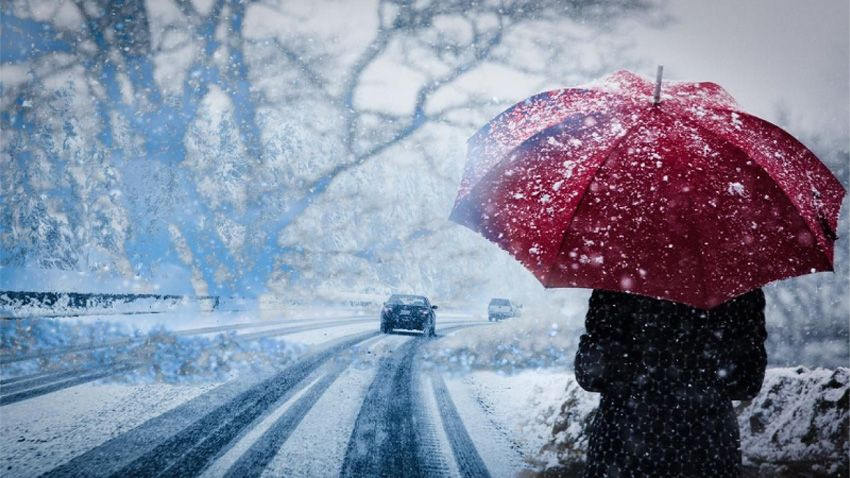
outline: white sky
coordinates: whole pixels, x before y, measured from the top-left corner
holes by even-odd
[[[665,64],[665,78],[690,81],[713,81],[723,86],[736,98],[744,110],[771,121],[778,121],[780,108],[790,116],[783,126],[793,134],[807,136],[818,133],[847,149],[850,135],[850,2],[843,0],[800,1],[796,0],[668,0],[665,8],[673,22],[659,29],[634,22],[593,40],[593,44],[573,45],[566,54],[576,55],[585,50],[592,56],[607,57],[605,50],[611,41],[623,39],[633,47],[629,60],[646,63],[645,76],[654,76],[656,63]],[[339,2],[331,0],[327,2],[296,2],[287,4],[287,15],[300,17],[295,28],[348,44],[352,58],[372,37],[376,20],[373,1]],[[416,79],[394,65],[374,65],[368,84],[376,91],[361,91],[359,99],[379,108],[404,110],[412,100]],[[469,81],[501,98],[517,101],[537,92],[540,82],[530,78],[473,74]],[[262,16],[277,29],[281,21],[272,21],[265,11]],[[567,83],[550,87],[573,86]]]
[[[767,120],[776,120],[780,105],[790,114],[789,123],[784,125],[792,134],[820,133],[847,148],[850,110],[850,2],[843,0],[800,1],[796,0],[722,0],[702,1],[670,1],[669,10],[675,21],[663,29],[638,28],[635,32],[636,51],[652,62],[665,64],[665,78],[717,82],[736,98],[743,109]],[[654,70],[643,73],[651,76]]]

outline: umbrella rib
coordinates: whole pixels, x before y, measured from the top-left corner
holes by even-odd
[[[633,99],[627,95],[610,92],[595,91],[578,86],[576,87],[564,88],[560,90],[551,90],[542,92],[527,98],[519,103],[509,106],[494,117],[467,139],[467,144],[479,141],[492,129],[492,125],[501,122],[508,114],[517,109],[518,105],[528,102],[533,102],[539,99],[553,96],[553,93],[558,93],[554,96],[560,96],[563,92],[578,93],[583,93],[594,92],[606,96],[618,98],[622,102],[627,102]],[[548,128],[554,126],[563,122],[562,119],[546,127]],[[532,135],[519,143],[522,144],[535,135]],[[511,152],[517,148],[511,148]]]
[[[480,140],[482,136],[485,136],[491,129],[493,124],[502,121],[508,113],[516,109],[519,102],[506,108],[483,126],[477,130],[474,134],[467,139],[467,144]],[[545,91],[532,96],[523,101],[525,102],[530,101],[534,101],[545,96],[549,96],[552,91]]]
[[[510,160],[510,158],[516,151],[536,138],[545,131],[563,124],[570,118],[564,117],[540,130],[538,132],[527,137],[509,149],[502,152],[502,157],[496,162],[487,168],[475,183],[476,185],[494,171],[497,171],[502,164]],[[488,125],[480,129],[479,131],[467,140],[468,145],[475,141],[482,141],[478,136],[488,129]],[[458,192],[455,206],[471,195],[476,186],[470,186],[469,190],[462,198]],[[637,124],[637,122],[626,129],[626,133],[622,137],[617,139],[612,148],[616,147],[623,138],[628,135]],[[497,118],[504,115],[516,107],[514,106],[501,113]],[[533,96],[534,98],[548,94],[548,92]],[[493,119],[489,124],[491,124],[497,120]],[[621,96],[619,95],[610,95],[613,96]]]
[[[820,235],[807,220],[807,216],[795,200],[792,194],[785,190],[783,183],[775,178],[771,171],[762,164],[762,162],[754,158],[741,147],[737,144],[722,137],[714,131],[700,124],[688,115],[684,113],[677,117],[662,111],[662,113],[675,120],[678,119],[720,142],[728,145],[741,153],[744,157],[749,158],[756,162],[759,166],[771,179],[797,212],[809,231],[817,240],[821,247],[817,248],[829,267],[834,270],[834,264],[825,251],[827,245],[823,242]],[[735,112],[739,114],[744,114],[761,121],[766,121],[746,113],[729,109],[715,108],[711,108],[716,110]],[[771,125],[782,131],[782,129],[768,122]]]
[[[531,141],[544,131],[559,126],[569,120],[570,115],[567,115],[552,123],[547,125],[542,129],[518,142],[517,144],[502,152],[502,158],[498,161],[490,166],[484,173],[480,175],[483,178],[492,171],[497,169],[502,163],[524,145]],[[517,105],[513,105],[502,112],[471,136],[467,141],[467,146],[485,139],[486,134],[493,129],[492,124],[497,122],[502,118],[512,111],[516,109]],[[631,98],[625,95],[606,92],[603,95],[618,98],[620,101],[614,109],[621,109]],[[524,101],[534,100],[539,97],[548,96],[552,91],[548,91],[533,96]],[[591,91],[581,88],[568,88],[564,90],[572,90],[584,92]],[[581,113],[580,111],[575,111],[574,114]]]
[[[598,156],[604,156],[601,161],[597,164],[595,170],[590,174],[588,179],[581,191],[580,199],[573,212],[565,229],[558,247],[555,252],[555,258],[545,276],[546,281],[540,281],[544,283],[549,279],[558,263],[558,258],[565,243],[576,214],[584,203],[587,190],[603,164],[607,162],[622,142],[629,137],[640,124],[640,120],[636,122],[627,128],[625,133],[613,143],[611,147],[606,151]]]

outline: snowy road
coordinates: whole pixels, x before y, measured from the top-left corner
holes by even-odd
[[[100,370],[93,370],[89,368],[76,369],[54,372],[43,372],[6,379],[0,382],[0,405],[5,405],[72,386],[127,372],[145,365],[142,361],[125,361]],[[237,336],[240,341],[249,341],[264,338],[291,335],[306,331],[323,330],[354,324],[372,323],[374,319],[359,317],[346,317],[334,320],[314,321],[299,320],[252,323],[243,323],[221,326],[206,327],[176,331],[174,335],[198,335],[249,328],[262,328],[266,330],[244,333]],[[57,347],[47,351],[19,355],[0,359],[0,364],[4,364],[72,353],[94,351],[101,349],[119,347],[141,342],[141,338],[104,341],[95,345],[84,345]],[[289,326],[278,328],[267,327],[287,322]]]
[[[5,472],[13,476],[514,476],[527,466],[509,437],[487,417],[488,413],[457,377],[447,377],[420,357],[421,348],[432,341],[415,333],[378,334],[376,317],[340,317],[267,326],[258,331],[245,324],[237,326],[242,341],[274,336],[310,345],[309,352],[287,367],[221,382],[198,385],[147,384],[119,385],[98,381],[121,370],[73,371],[5,379],[0,385],[0,431],[4,445],[0,457]],[[438,319],[438,339],[464,328],[488,325],[486,321],[458,316]],[[225,329],[208,327],[182,333],[210,333]]]

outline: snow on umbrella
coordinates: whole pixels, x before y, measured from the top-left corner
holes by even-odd
[[[494,118],[469,140],[468,161],[450,218],[503,247],[530,270],[546,287],[579,287],[626,291],[709,308],[774,280],[832,269],[833,249],[843,187],[811,151],[779,127],[741,111],[731,96],[714,83],[660,82],[661,68],[656,83],[627,71],[618,71],[593,84],[542,93],[520,102]]]

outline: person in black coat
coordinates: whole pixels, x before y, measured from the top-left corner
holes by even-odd
[[[760,288],[709,310],[699,309],[668,301],[625,293],[596,290],[592,294],[586,319],[586,334],[581,336],[575,363],[575,374],[579,385],[587,391],[601,393],[600,404],[590,426],[585,477],[736,477],[740,475],[741,457],[739,431],[731,401],[752,399],[761,388],[766,367],[764,297]]]

